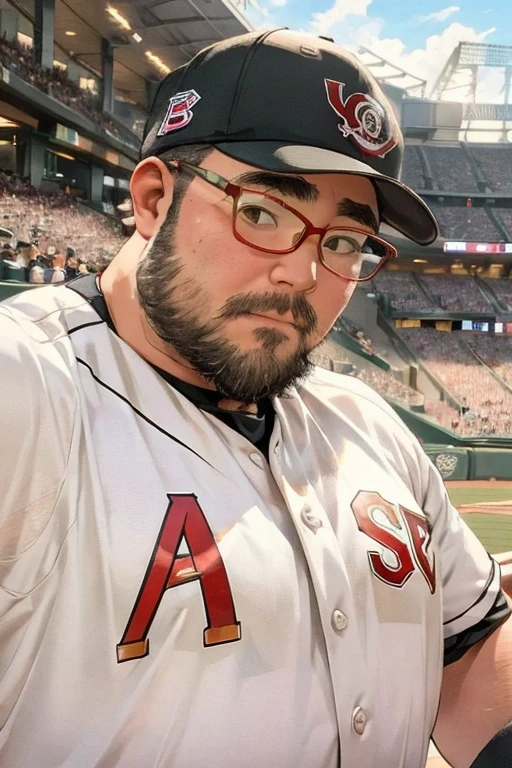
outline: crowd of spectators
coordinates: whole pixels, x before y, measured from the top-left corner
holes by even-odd
[[[493,291],[502,307],[506,310],[512,311],[512,278],[496,278],[492,279],[487,279],[486,282]]]
[[[441,235],[448,239],[474,242],[497,242],[504,239],[489,217],[485,208],[467,207],[449,207],[437,204],[430,204],[438,222]]]
[[[420,288],[412,272],[404,271],[381,271],[373,278],[372,285],[375,292],[389,296],[392,307],[402,310],[409,310],[414,311],[427,310],[432,312],[436,307],[427,295]]]
[[[402,383],[391,371],[386,371],[374,365],[371,365],[366,367],[358,369],[356,375],[383,396],[407,407],[419,406],[423,406],[425,400],[423,394]]]
[[[457,276],[445,274],[421,275],[421,281],[436,299],[442,309],[452,311],[487,312],[492,312],[491,307],[480,290],[474,278],[468,275],[461,275]]]
[[[423,190],[433,187],[428,183],[419,154],[419,148],[415,145],[405,145],[404,152],[404,157],[401,175],[401,181],[416,190]]]
[[[452,421],[451,428],[457,433],[464,436],[489,435],[512,436],[512,395],[470,351],[467,342],[473,342],[473,334],[460,333],[446,333],[427,328],[399,330],[403,339],[438,377],[452,395],[456,397],[463,407],[463,412]]]
[[[492,146],[480,146],[468,143],[468,147],[480,168],[489,186],[493,191],[512,194],[512,154],[510,144],[496,144]]]
[[[467,340],[468,345],[479,355],[481,359],[501,377],[506,384],[512,387],[512,337],[505,335],[497,335],[476,333],[468,334],[463,334]]]
[[[408,408],[422,407],[426,415],[441,426],[462,436],[512,436],[512,393],[472,354],[471,348],[512,388],[512,339],[470,332],[443,333],[432,329],[400,329],[401,337],[427,365],[461,406],[460,411],[445,401],[426,399],[422,393],[407,386],[400,380],[398,371],[385,371],[370,363],[351,363],[351,357],[344,348],[329,337],[314,354],[315,363],[328,369],[342,371],[361,379],[386,398]]]
[[[117,140],[133,144],[134,148],[139,144],[135,138],[130,139],[130,133],[119,125],[107,114],[101,108],[99,97],[90,90],[81,88],[78,83],[68,78],[66,71],[58,67],[46,68],[36,64],[33,49],[14,41],[7,40],[4,34],[0,39],[0,64],[13,72],[26,82],[35,87],[86,117]]]
[[[341,370],[343,363],[347,370],[351,368],[350,373],[368,384],[383,396],[406,407],[419,406],[424,405],[424,397],[422,393],[407,386],[400,381],[398,372],[386,371],[371,363],[367,363],[362,360],[356,364],[351,364],[351,360],[345,349],[335,342],[332,338],[328,338],[315,352],[313,356],[315,364],[328,369]]]
[[[339,327],[347,333],[356,341],[363,351],[371,355],[375,355],[376,353],[372,340],[367,335],[363,328],[360,327],[351,321],[348,317],[340,316],[334,328]]]
[[[493,208],[493,213],[495,217],[507,233],[508,241],[512,242],[512,209],[500,208]],[[510,169],[512,174],[512,167],[511,169]]]
[[[421,149],[425,154],[437,188],[441,190],[452,191],[478,191],[477,182],[468,158],[460,145],[456,146],[444,146],[436,147],[426,144]]]
[[[13,174],[0,172],[0,225],[14,234],[9,242],[3,237],[2,261],[18,263],[28,269],[27,278],[33,282],[40,282],[41,273],[37,270],[30,276],[29,262],[41,257],[43,269],[66,269],[66,255],[72,255],[72,262],[94,271],[97,265],[104,264],[118,251],[125,239],[122,234],[120,223],[108,219],[104,216],[81,205],[72,198],[63,194],[47,195],[33,188],[30,183]]]

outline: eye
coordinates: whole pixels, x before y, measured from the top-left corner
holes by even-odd
[[[278,223],[276,217],[266,209],[257,205],[252,204],[245,206],[239,210],[239,215],[241,215],[248,221],[257,226],[269,226],[276,227]]]
[[[332,252],[337,254],[344,255],[359,254],[361,251],[361,245],[354,240],[345,236],[334,236],[330,236],[330,237],[323,242],[322,248],[327,249]]]

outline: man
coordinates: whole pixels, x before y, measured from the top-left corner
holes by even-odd
[[[70,247],[66,248],[65,268],[66,280],[73,279],[79,275],[79,260],[77,256],[74,248]]]
[[[311,367],[309,356],[344,309],[359,279],[368,279],[397,254],[376,232],[383,221],[420,243],[431,243],[438,233],[431,212],[417,196],[397,181],[403,143],[392,111],[369,72],[333,42],[284,30],[248,34],[213,46],[163,80],[148,120],[141,156],[130,183],[136,230],[99,279],[92,275],[12,301],[1,308],[2,373],[20,404],[1,411],[6,461],[1,462],[3,533],[1,540],[1,759],[8,768],[75,766],[196,768],[203,765],[257,768],[423,768],[436,716],[439,747],[457,768],[466,768],[511,718],[510,608],[500,590],[500,571],[451,506],[439,475],[394,412],[368,387],[357,380]]]

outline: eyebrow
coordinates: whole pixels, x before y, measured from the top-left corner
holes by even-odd
[[[235,183],[242,185],[249,184],[262,187],[267,191],[274,191],[286,196],[292,197],[302,202],[316,202],[320,196],[318,187],[297,175],[279,175],[264,171],[248,171],[233,179]],[[349,218],[358,223],[370,227],[376,234],[379,229],[379,224],[371,207],[365,204],[359,203],[348,198],[344,198],[337,203],[337,215]]]
[[[275,191],[283,195],[290,196],[302,202],[315,202],[319,197],[319,191],[317,186],[307,181],[302,176],[279,175],[263,171],[251,171],[242,174],[235,179],[234,182],[241,185],[250,184],[263,187],[267,190]]]
[[[369,227],[377,234],[379,230],[379,224],[375,215],[371,207],[365,204],[359,203],[348,198],[345,198],[337,203],[337,215],[349,218],[365,226]]]

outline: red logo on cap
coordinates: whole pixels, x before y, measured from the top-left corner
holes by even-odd
[[[173,96],[169,100],[169,105],[165,116],[157,135],[162,136],[168,133],[182,128],[189,124],[193,118],[194,114],[191,109],[201,98],[195,90],[187,90],[189,91],[179,93]]]
[[[397,146],[397,141],[390,131],[389,123],[384,108],[371,96],[361,93],[353,93],[345,101],[343,95],[344,83],[326,79],[324,80],[329,103],[342,121],[338,126],[344,137],[350,137],[366,155],[383,157],[390,151]]]

